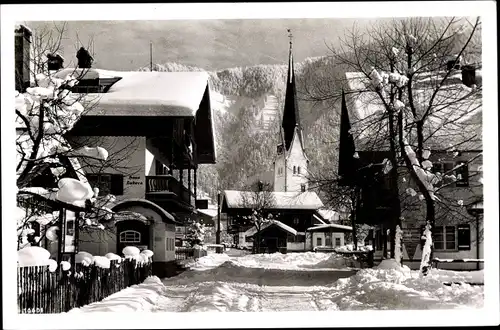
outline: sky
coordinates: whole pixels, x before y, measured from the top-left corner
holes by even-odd
[[[113,70],[134,70],[149,65],[150,57],[150,40],[153,45],[153,63],[177,62],[186,65],[196,66],[208,70],[215,70],[234,67],[262,64],[285,64],[288,56],[288,36],[287,29],[291,28],[294,38],[294,60],[301,61],[308,57],[328,55],[328,46],[336,44],[346,29],[352,28],[355,23],[360,29],[377,21],[365,18],[352,19],[326,18],[328,19],[271,19],[189,20],[139,21],[72,21],[66,22],[67,29],[61,46],[61,53],[66,60],[65,66],[74,64],[77,47],[88,45],[90,40],[94,42],[95,67]],[[63,22],[39,22],[24,22],[35,31],[45,27],[53,29],[55,25],[61,26]]]

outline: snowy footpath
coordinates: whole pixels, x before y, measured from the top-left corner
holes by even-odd
[[[483,271],[459,272],[433,269],[427,278],[420,278],[418,272],[397,265],[391,260],[387,260],[376,268],[371,269],[355,270],[346,268],[342,258],[331,254],[307,252],[306,253],[233,256],[212,254],[187,264],[189,270],[175,277],[161,280],[156,277],[150,277],[142,284],[125,289],[99,302],[70,311],[69,313],[114,311],[115,312],[138,311],[148,312],[261,311],[265,312],[282,311],[372,310],[438,309],[483,308],[484,292],[483,286],[472,286],[466,283],[483,283]],[[458,283],[447,286],[444,282]]]

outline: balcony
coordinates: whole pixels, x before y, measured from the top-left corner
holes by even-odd
[[[166,210],[176,210],[180,207],[180,209],[193,209],[195,206],[195,195],[192,193],[176,179],[170,175],[158,175],[156,176],[146,176],[146,198],[160,205],[165,203],[178,205],[173,209],[170,207],[165,207]]]

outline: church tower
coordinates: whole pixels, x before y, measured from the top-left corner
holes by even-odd
[[[307,171],[309,161],[305,153],[304,141],[300,121],[295,78],[292,48],[293,45],[291,32],[288,29],[290,41],[288,71],[285,98],[281,128],[280,132],[281,144],[277,146],[277,154],[274,166],[274,191],[298,192],[307,190]]]

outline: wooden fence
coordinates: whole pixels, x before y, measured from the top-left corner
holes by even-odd
[[[175,259],[178,260],[184,260],[192,258],[194,258],[194,248],[180,247],[176,247],[175,250]]]
[[[68,271],[57,270],[56,272],[50,272],[48,266],[18,267],[18,313],[23,314],[45,314],[66,312],[73,308],[80,307],[100,300],[129,286],[142,283],[147,277],[152,275],[152,263],[142,264],[137,264],[135,260],[127,259],[118,264],[116,260],[112,260],[109,270],[92,265],[87,267],[77,263],[75,268]]]

